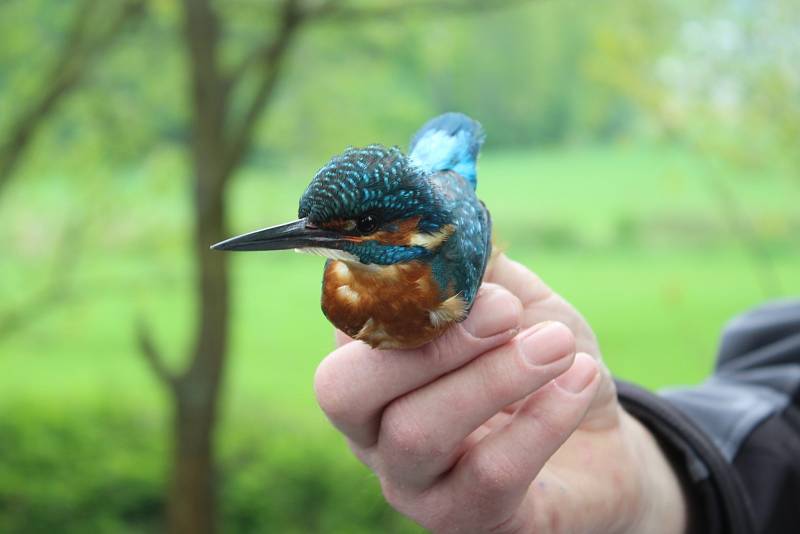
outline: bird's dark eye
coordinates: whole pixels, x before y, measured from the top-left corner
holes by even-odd
[[[361,216],[356,222],[357,229],[360,233],[365,234],[369,233],[375,230],[377,226],[377,221],[376,217],[370,214]]]

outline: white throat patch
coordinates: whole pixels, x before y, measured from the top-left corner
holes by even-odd
[[[342,250],[319,247],[307,247],[303,248],[296,248],[295,251],[301,253],[306,253],[321,256],[335,260],[337,260],[358,263],[359,259],[354,255],[348,252]]]

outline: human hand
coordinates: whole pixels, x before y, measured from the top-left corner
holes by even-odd
[[[676,477],[651,434],[619,406],[613,381],[602,363],[594,332],[576,311],[523,266],[501,255],[494,261],[467,320],[449,329],[441,338],[417,350],[380,351],[336,333],[341,346],[320,363],[314,382],[320,406],[348,441],[355,455],[378,475],[385,498],[396,509],[433,532],[555,533],[562,532],[678,533],[686,530],[686,506]]]

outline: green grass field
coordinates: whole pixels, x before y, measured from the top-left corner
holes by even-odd
[[[79,183],[58,175],[17,181],[0,200],[0,240],[6,247],[0,270],[0,532],[162,532],[169,452],[169,402],[136,351],[135,322],[144,317],[170,361],[177,365],[189,347],[193,316],[186,181],[179,154],[167,149],[134,173],[119,175],[91,168]],[[481,160],[479,193],[493,212],[497,241],[514,257],[533,269],[584,312],[600,338],[605,360],[616,375],[652,387],[699,382],[710,372],[720,329],[731,316],[772,296],[800,294],[800,222],[797,184],[759,170],[731,173],[722,166],[670,148],[640,145],[605,148],[489,153]],[[319,310],[322,259],[287,252],[233,255],[233,335],[224,399],[216,488],[224,532],[416,533],[420,530],[383,503],[376,478],[358,463],[315,405],[312,383],[315,366],[332,347],[332,331]],[[319,162],[248,170],[237,181],[228,201],[234,208],[230,231],[240,232],[294,218],[298,198]],[[40,307],[13,331],[2,336],[3,319],[65,269],[74,289],[58,306]],[[716,181],[724,177],[723,200]],[[77,212],[80,224],[69,223]]]
[[[777,285],[780,295],[800,294],[800,190],[795,183],[757,171],[729,173],[719,163],[704,161],[676,149],[643,145],[485,154],[480,164],[479,192],[493,213],[497,241],[581,309],[598,333],[607,363],[616,375],[651,387],[698,382],[710,371],[720,329],[732,315],[769,297],[763,284]],[[133,177],[114,179],[113,196],[96,203],[90,225],[76,249],[75,296],[0,341],[0,404],[24,398],[66,409],[75,402],[133,403],[162,413],[165,399],[138,354],[133,338],[136,318],[146,316],[163,348],[176,363],[185,354],[192,324],[192,280],[187,248],[187,197],[179,166],[166,154],[162,163],[154,163]],[[226,386],[227,413],[246,418],[263,414],[315,428],[325,423],[314,402],[311,384],[316,364],[332,346],[331,330],[318,308],[322,259],[287,253],[233,255],[234,297],[232,352]],[[0,262],[2,305],[14,306],[48,276],[47,248],[56,246],[42,229],[59,225],[70,189],[58,176],[12,187],[0,206],[3,223],[0,236],[15,252]],[[235,233],[288,220],[295,215],[297,200],[319,162],[244,172],[228,199],[235,212],[230,226]],[[749,235],[762,242],[767,260],[754,260],[737,231],[730,226],[711,181],[721,177],[746,218]]]

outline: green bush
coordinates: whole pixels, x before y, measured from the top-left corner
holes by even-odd
[[[109,408],[82,406],[57,407],[25,402],[0,407],[0,533],[136,533],[163,531],[168,429],[161,417],[136,413],[137,406]],[[377,480],[347,454],[341,442],[310,435],[288,435],[270,430],[252,431],[250,425],[233,421],[225,425],[220,440],[222,455],[217,481],[221,533],[279,532],[284,533],[323,533],[418,532],[418,528],[391,510],[382,500]]]
[[[27,533],[51,532],[70,533],[119,532],[148,532],[156,530],[163,514],[162,481],[164,453],[162,430],[154,420],[117,410],[92,408],[80,409],[20,403],[0,409],[0,532]]]
[[[222,476],[219,482],[223,532],[277,532],[289,534],[314,532],[355,534],[417,532],[421,531],[394,511],[382,500],[378,479],[348,454],[342,441],[295,434],[277,434],[269,438],[251,430],[249,425],[241,425],[224,435]]]

